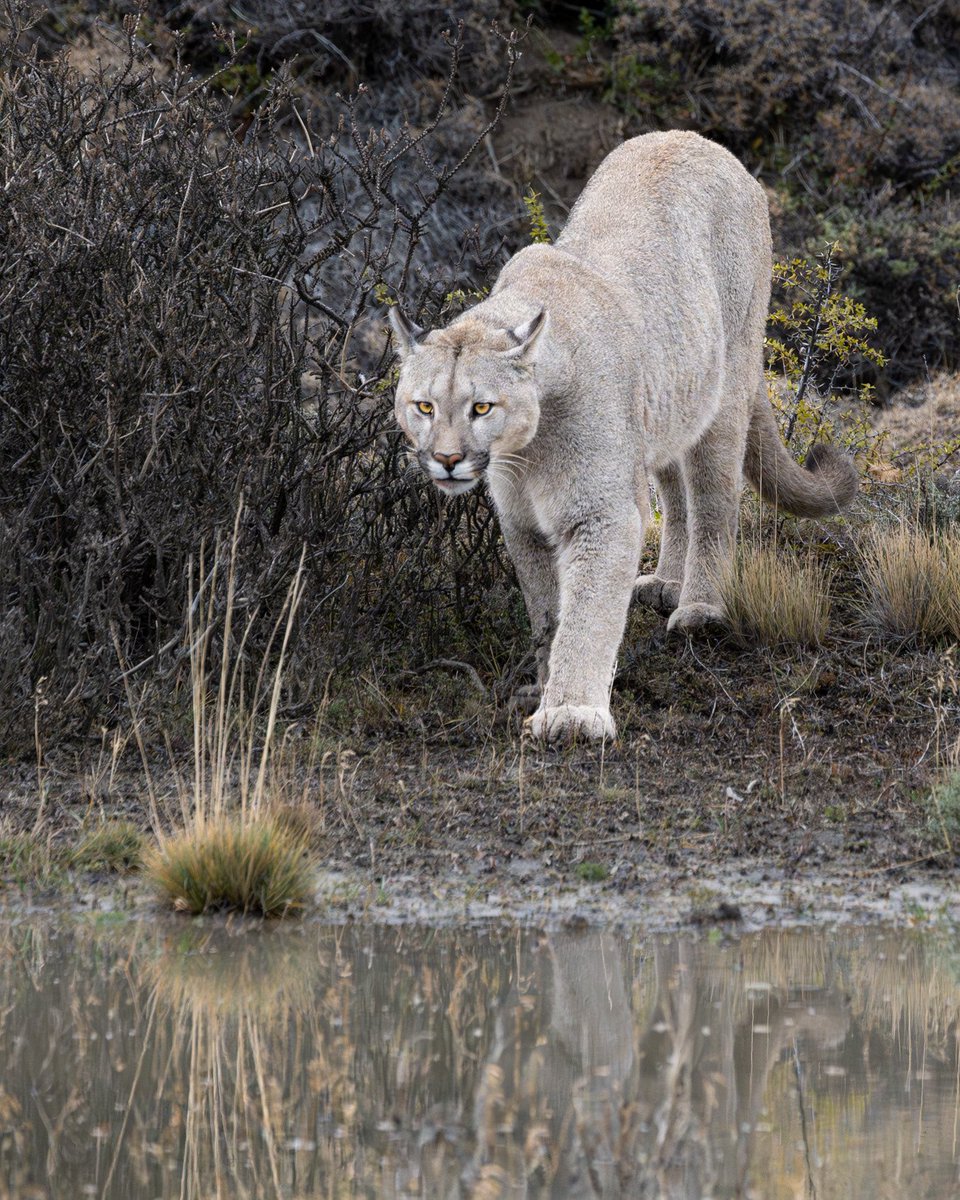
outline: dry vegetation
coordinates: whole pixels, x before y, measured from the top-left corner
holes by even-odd
[[[827,632],[830,604],[828,571],[809,551],[804,559],[795,550],[744,545],[729,573],[722,581],[722,593],[733,637],[743,645],[758,644],[774,647],[786,643],[814,646],[821,644]]]
[[[199,823],[177,834],[162,837],[156,850],[148,854],[144,865],[148,875],[176,910],[192,914],[224,910],[269,917],[283,916],[305,907],[313,897],[314,879],[305,844],[268,816],[244,821],[222,818]]]
[[[874,533],[865,551],[863,572],[866,588],[868,620],[883,633],[904,639],[918,638],[960,640],[958,597],[960,593],[960,533],[954,529],[947,535],[907,526],[895,529],[880,529]]]
[[[442,5],[337,3],[312,10],[256,0],[240,19],[232,6],[50,6],[36,14],[13,2],[0,12],[0,128],[5,183],[0,193],[0,741],[8,758],[9,829],[0,839],[3,876],[48,879],[72,864],[63,847],[116,820],[171,833],[229,817],[294,830],[275,835],[334,864],[348,858],[382,871],[515,854],[522,843],[562,870],[586,860],[610,870],[621,847],[633,863],[764,850],[795,856],[880,853],[892,862],[954,851],[930,831],[927,797],[945,762],[926,752],[932,731],[957,719],[958,699],[941,675],[958,632],[957,434],[935,382],[913,435],[879,441],[864,415],[877,395],[956,361],[957,214],[956,21],[949,6],[854,4],[839,17],[832,6],[660,2],[646,6],[460,5],[458,30]],[[409,468],[391,419],[392,367],[383,307],[399,301],[425,325],[448,317],[482,291],[507,253],[561,218],[599,156],[598,120],[626,135],[677,124],[700,129],[739,152],[771,194],[779,268],[770,383],[795,452],[828,435],[858,452],[866,470],[865,496],[847,520],[806,527],[747,508],[745,551],[726,582],[737,645],[670,646],[653,618],[634,617],[615,689],[623,742],[598,763],[589,755],[531,760],[507,700],[530,675],[524,612],[490,507],[479,492],[447,505]],[[488,27],[492,15],[518,27],[531,14],[539,27],[522,45]],[[555,114],[586,106],[586,143]],[[531,186],[544,197],[532,231],[522,200]],[[541,130],[520,152],[517,128]]]
[[[470,166],[489,121],[465,132],[448,128],[449,95],[442,90],[423,102],[417,126],[398,119],[392,131],[368,133],[362,122],[376,118],[366,99],[344,105],[345,127],[330,140],[285,75],[278,72],[241,135],[228,98],[188,70],[178,41],[161,64],[149,53],[136,19],[108,35],[120,44],[119,61],[81,77],[62,56],[47,60],[12,16],[0,36],[5,81],[0,126],[6,175],[0,205],[0,273],[7,282],[0,326],[3,486],[0,540],[2,740],[11,749],[31,735],[40,690],[46,739],[94,729],[147,680],[158,697],[186,683],[183,629],[189,606],[190,563],[233,526],[242,503],[236,589],[267,635],[302,556],[307,597],[299,614],[285,706],[305,709],[318,703],[328,673],[356,656],[404,661],[477,636],[481,596],[507,595],[511,581],[484,498],[444,508],[407,467],[390,415],[390,352],[381,325],[383,297],[399,294],[427,321],[473,272],[485,277],[496,238],[469,238],[470,221],[489,186]],[[511,45],[496,42],[501,81],[510,73]],[[447,55],[451,82],[462,46],[455,40]],[[424,252],[452,251],[442,268]],[[243,653],[258,661],[263,645],[247,643]],[[411,621],[411,597],[419,598],[419,620]],[[454,253],[452,229],[467,238]]]

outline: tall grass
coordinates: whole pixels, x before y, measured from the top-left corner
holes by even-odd
[[[311,895],[312,877],[308,839],[299,835],[276,815],[271,794],[269,769],[274,749],[287,652],[304,589],[303,557],[259,655],[248,662],[248,645],[262,614],[256,604],[241,622],[236,567],[243,509],[239,506],[229,547],[217,545],[209,571],[202,551],[198,562],[199,587],[191,581],[191,600],[186,623],[189,649],[193,753],[191,778],[179,781],[180,826],[174,833],[160,832],[156,848],[145,857],[146,873],[176,909],[196,914],[221,908],[268,916],[283,915],[305,906]]]
[[[199,592],[189,606],[187,620],[193,719],[193,774],[191,787],[182,791],[184,819],[200,824],[219,819],[238,804],[240,818],[259,817],[265,804],[268,769],[273,753],[277,718],[288,648],[305,586],[303,554],[263,648],[252,664],[246,651],[263,614],[258,604],[246,616],[238,637],[235,627],[238,619],[237,566],[243,505],[238,508],[228,552],[217,546],[209,573],[202,549],[199,558]],[[221,594],[221,577],[225,574],[225,599]],[[191,597],[196,588],[191,578]]]
[[[831,572],[810,554],[800,555],[794,550],[754,545],[740,547],[735,560],[721,579],[721,592],[732,635],[742,645],[757,644],[773,646],[787,643],[818,646],[826,634],[830,609],[829,589]]]

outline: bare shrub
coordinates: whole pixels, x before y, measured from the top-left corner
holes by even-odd
[[[822,642],[827,630],[830,608],[829,590],[830,572],[810,554],[802,555],[793,550],[773,546],[745,545],[740,548],[735,560],[721,582],[721,592],[732,635],[741,644],[775,646],[787,643],[815,646]]]
[[[442,135],[463,43],[453,36],[449,70],[429,120],[386,131],[364,125],[376,115],[368,94],[347,101],[333,138],[313,137],[285,75],[279,71],[245,131],[238,130],[216,82],[193,78],[175,43],[168,70],[159,71],[145,54],[134,17],[124,25],[122,65],[81,77],[64,56],[42,59],[22,6],[10,4],[0,30],[2,188],[0,192],[0,362],[0,623],[0,659],[5,665],[1,736],[9,740],[31,723],[42,680],[44,726],[64,730],[103,720],[132,677],[174,680],[187,664],[180,629],[189,604],[189,564],[231,527],[242,500],[235,596],[238,609],[278,614],[304,548],[305,592],[289,661],[285,706],[310,704],[329,671],[362,651],[404,659],[491,633],[490,601],[510,585],[491,512],[480,495],[443,507],[406,465],[390,411],[390,354],[379,318],[384,297],[404,296],[409,309],[430,320],[456,281],[486,275],[500,250],[463,228],[454,189],[491,122],[446,145]],[[460,233],[460,255],[431,270],[422,247],[432,228],[444,224]],[[501,39],[507,81],[515,53],[510,41]],[[485,179],[473,176],[473,202],[482,206]]]
[[[512,6],[506,3],[484,3],[474,0],[453,4],[443,0],[326,0],[321,4],[291,4],[285,0],[248,0],[240,7],[221,0],[210,2],[187,0],[175,5],[153,2],[149,7],[150,15],[188,30],[196,53],[209,60],[217,45],[204,35],[213,23],[245,35],[243,61],[254,63],[262,76],[281,62],[296,61],[298,74],[313,82],[359,82],[420,79],[445,73],[450,47],[444,35],[464,24],[470,55],[468,83],[489,79],[498,66],[487,35],[491,19],[509,19]]]

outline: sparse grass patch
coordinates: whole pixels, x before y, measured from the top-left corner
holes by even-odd
[[[0,881],[10,881],[22,886],[28,883],[49,882],[55,873],[56,865],[48,838],[43,831],[12,831],[0,829]]]
[[[810,554],[802,555],[793,550],[758,546],[741,547],[731,568],[721,580],[721,591],[733,637],[743,645],[758,644],[773,646],[788,642],[818,646],[826,634],[830,609],[829,588],[831,572]]]
[[[78,842],[66,853],[66,865],[75,870],[123,874],[138,870],[142,862],[144,843],[143,833],[131,822],[122,820],[110,820],[100,822],[82,833]]]
[[[604,865],[598,862],[590,861],[585,861],[577,865],[575,872],[578,878],[584,882],[593,883],[602,882],[609,878],[609,871]]]
[[[312,870],[305,841],[271,817],[240,819],[226,816],[197,823],[191,828],[161,839],[157,848],[146,855],[145,872],[177,910],[197,915],[204,912],[230,910],[245,914],[278,917],[303,908],[312,895]]]
[[[943,843],[947,851],[952,855],[960,845],[960,770],[955,770],[948,774],[932,791],[928,800],[928,833],[932,841]]]

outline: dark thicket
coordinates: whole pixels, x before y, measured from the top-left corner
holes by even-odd
[[[960,281],[960,206],[955,198],[960,159],[960,11],[955,3],[879,3],[874,0],[748,0],[732,5],[722,0],[657,0],[639,5],[629,0],[612,0],[607,28],[613,46],[607,95],[636,122],[688,126],[722,141],[783,195],[783,207],[773,215],[779,252],[815,253],[837,240],[849,273],[847,289],[881,319],[878,337],[890,362],[887,379],[900,382],[942,364],[958,365],[956,291]]]
[[[437,651],[453,625],[469,639],[492,589],[508,583],[490,514],[481,495],[443,508],[406,464],[391,414],[390,362],[382,320],[383,302],[401,294],[412,311],[433,317],[464,278],[487,275],[500,246],[472,233],[457,195],[467,179],[474,205],[504,186],[470,164],[490,122],[444,142],[444,125],[463,43],[455,31],[446,46],[449,73],[426,119],[368,132],[364,97],[344,102],[340,129],[330,138],[315,136],[280,71],[241,129],[215,78],[201,83],[188,72],[176,43],[163,67],[149,56],[129,16],[111,65],[81,77],[65,55],[46,57],[22,10],[10,7],[0,47],[0,140],[3,168],[0,225],[0,731],[7,742],[31,722],[41,695],[43,720],[62,731],[105,719],[126,680],[172,679],[184,660],[183,621],[202,545],[209,556],[243,504],[237,590],[244,611],[279,609],[305,542],[308,593],[302,606],[290,678],[300,690],[287,703],[309,701],[332,668],[389,646],[395,658]],[[442,229],[451,255],[441,268],[430,268],[420,250],[425,233]],[[501,86],[508,80],[514,49],[501,40]]]

